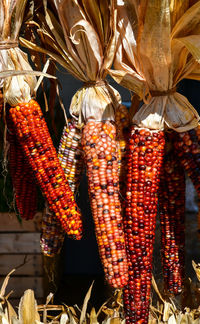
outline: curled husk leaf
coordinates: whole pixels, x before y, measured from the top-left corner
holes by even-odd
[[[12,71],[32,71],[31,65],[29,64],[27,55],[18,47],[18,39],[19,33],[23,19],[24,11],[27,1],[21,0],[2,0],[0,3],[0,73],[10,70],[10,77],[0,79],[0,88],[3,88],[4,96],[4,100],[8,102],[11,105],[15,105],[20,102],[26,102],[30,101],[32,95],[36,84],[36,76],[27,74],[24,75],[12,76]]]

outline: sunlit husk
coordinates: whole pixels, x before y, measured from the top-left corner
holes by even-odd
[[[36,76],[27,74],[25,75],[12,76],[12,71],[33,71],[28,61],[27,55],[23,51],[19,49],[18,45],[18,41],[19,33],[23,19],[25,7],[27,2],[26,0],[10,0],[12,1],[4,0],[0,1],[0,69],[0,73],[10,70],[10,77],[1,79],[0,82],[0,88],[4,87],[3,88],[4,96],[4,100],[11,105],[15,105],[20,102],[29,102],[33,93],[36,83]]]
[[[196,2],[191,8],[189,1],[165,1],[143,0],[139,2],[131,0],[117,0],[118,20],[117,24],[118,36],[117,52],[114,64],[115,70],[109,70],[112,77],[120,84],[136,92],[145,103],[138,113],[135,116],[133,122],[141,127],[147,127],[151,129],[157,129],[170,128],[176,131],[181,132],[191,129],[197,126],[199,120],[199,116],[195,110],[185,97],[176,92],[176,88],[180,80],[184,78],[195,79],[199,80],[200,74],[200,1]]]

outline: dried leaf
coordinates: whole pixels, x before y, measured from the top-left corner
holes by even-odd
[[[69,316],[65,313],[64,312],[61,316],[60,320],[60,324],[67,324],[69,321]]]
[[[198,279],[200,282],[200,264],[196,264],[193,259],[192,264],[192,265],[196,273]]]
[[[39,314],[37,310],[37,305],[36,301],[34,297],[34,293],[31,289],[27,289],[29,290],[26,290],[23,296],[20,301],[19,308],[19,320],[24,324],[32,324],[36,323],[36,320],[40,322],[40,318]]]
[[[97,316],[96,312],[94,308],[92,308],[92,311],[91,309],[89,320],[90,324],[98,324]]]
[[[86,317],[86,314],[88,302],[91,296],[92,289],[94,282],[95,281],[93,281],[85,297],[83,305],[81,314],[80,319],[80,324],[82,324],[84,321]]]
[[[14,269],[12,270],[11,270],[4,280],[0,291],[0,298],[4,299],[3,298],[5,295],[5,291],[8,284],[8,282],[12,273],[16,270]]]

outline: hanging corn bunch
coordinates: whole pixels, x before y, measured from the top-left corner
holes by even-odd
[[[84,123],[82,141],[84,156],[87,172],[91,204],[100,256],[103,264],[106,278],[112,287],[123,287],[127,281],[127,266],[119,194],[118,153],[116,141],[116,130],[114,120],[115,110],[120,102],[120,96],[105,80],[107,70],[112,64],[115,47],[115,27],[116,13],[113,9],[113,1],[103,1],[100,5],[99,1],[94,1],[92,6],[86,1],[63,0],[56,2],[59,16],[65,36],[65,40],[57,22],[50,10],[46,9],[46,20],[40,15],[40,26],[39,33],[51,49],[47,50],[41,48],[39,50],[49,55],[68,70],[74,76],[84,82],[83,87],[76,93],[71,102],[70,111],[72,116],[79,116],[80,123]],[[34,48],[33,44],[22,39],[24,45]],[[56,44],[52,44],[52,39],[60,39]],[[103,144],[103,152],[99,144]]]
[[[83,153],[81,143],[81,138],[82,132],[80,128],[78,128],[77,121],[74,119],[68,121],[68,125],[64,127],[62,136],[60,142],[58,153],[58,157],[65,174],[67,180],[71,188],[72,192],[76,193],[82,176],[84,167],[83,158]],[[46,210],[43,216],[41,228],[41,234],[40,243],[43,254],[49,256],[53,256],[59,253],[62,247],[64,240],[65,234],[61,227],[58,223],[56,218],[54,214],[50,212],[49,208],[46,206]]]
[[[183,286],[185,275],[184,276],[185,254],[185,175],[184,170],[181,166],[179,161],[177,155],[171,147],[165,152],[165,156],[163,170],[161,174],[161,181],[159,193],[159,209],[161,232],[161,253],[164,279],[166,292],[167,291],[172,294],[176,294],[181,293]],[[168,139],[167,145],[172,146]]]
[[[200,2],[196,3],[192,8],[188,9],[190,1],[162,1],[146,0],[138,1],[117,0],[118,20],[117,27],[119,37],[114,65],[115,69],[108,71],[117,82],[135,92],[145,103],[134,116],[132,122],[131,135],[128,146],[128,164],[126,199],[126,210],[124,219],[125,235],[129,265],[129,279],[128,284],[124,291],[124,304],[127,324],[132,323],[148,323],[149,304],[150,296],[153,246],[155,230],[155,217],[157,212],[158,190],[164,152],[164,128],[171,128],[178,133],[194,128],[198,125],[199,116],[186,98],[179,94],[176,90],[177,83],[184,78],[199,78],[200,66],[197,61],[199,57],[199,50],[195,46],[195,38],[199,38],[194,31],[199,22]],[[167,260],[162,260],[165,265]],[[166,246],[162,246],[163,251]]]
[[[0,65],[3,78],[9,76],[0,86],[3,86],[3,90],[4,100],[12,107],[9,112],[9,117],[12,121],[17,140],[22,149],[25,159],[30,166],[41,189],[49,204],[51,210],[54,211],[57,218],[68,235],[77,239],[81,239],[82,229],[82,221],[72,193],[66,179],[55,150],[43,115],[40,107],[37,102],[31,99],[34,92],[36,81],[26,56],[18,47],[18,36],[23,17],[26,1],[11,1],[3,0],[0,5],[0,10],[3,14],[0,23]]]

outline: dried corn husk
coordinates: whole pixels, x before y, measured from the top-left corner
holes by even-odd
[[[53,59],[65,68],[76,78],[84,82],[84,86],[78,91],[72,99],[70,109],[71,115],[80,117],[80,122],[95,118],[97,120],[114,119],[114,108],[120,101],[120,94],[104,81],[107,74],[107,70],[111,67],[114,58],[116,41],[115,35],[116,19],[116,10],[114,10],[114,0],[108,0],[99,1],[83,0],[79,1],[71,0],[55,0],[61,24],[60,26],[53,13],[46,6],[45,17],[40,13],[37,15],[39,23],[38,32],[46,47],[40,47],[29,41],[21,38],[21,43],[31,49],[47,54]]]
[[[129,0],[117,0],[118,19],[117,24],[118,36],[118,40],[116,56],[114,64],[116,70],[109,70],[112,77],[120,84],[136,92],[145,103],[134,117],[133,122],[141,127],[147,127],[151,129],[162,129],[165,127],[171,128],[179,132],[187,131],[197,126],[199,117],[196,111],[184,96],[180,95],[176,90],[179,81],[185,78],[200,80],[200,1],[198,1],[192,6],[188,0],[175,1],[163,0],[164,1],[146,0],[137,1]]]
[[[20,102],[27,102],[31,99],[36,83],[36,77],[32,74],[17,75],[13,76],[11,71],[33,71],[28,61],[27,55],[18,47],[18,39],[19,33],[23,19],[25,7],[27,2],[26,0],[2,0],[0,3],[0,70],[1,76],[3,71],[10,71],[10,77],[4,78],[0,80],[0,88],[3,87],[4,99],[11,105],[15,105]]]

